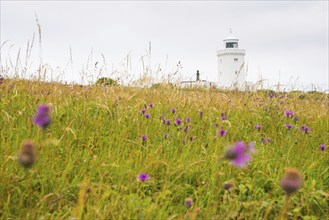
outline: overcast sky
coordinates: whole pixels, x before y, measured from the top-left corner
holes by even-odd
[[[152,42],[151,60],[144,56],[145,62],[149,61],[155,73],[161,65],[162,73],[174,71],[178,62],[182,64],[181,74],[186,79],[194,77],[196,70],[200,70],[202,78],[211,81],[217,81],[218,70],[217,51],[223,48],[223,40],[228,34],[228,30],[232,27],[233,34],[240,39],[239,47],[246,50],[246,60],[248,64],[247,80],[253,82],[261,78],[267,80],[271,85],[280,82],[284,84],[296,84],[301,89],[311,84],[316,84],[326,89],[328,85],[328,1],[168,1],[126,1],[122,2],[110,1],[5,1],[1,0],[1,42],[8,41],[3,47],[1,53],[3,63],[8,59],[9,47],[12,57],[21,47],[23,61],[27,41],[32,39],[33,33],[37,33],[37,26],[35,20],[36,12],[42,29],[42,53],[43,63],[50,64],[54,69],[58,66],[66,71],[62,77],[66,80],[79,82],[82,78],[78,73],[82,66],[86,66],[88,57],[93,49],[93,58],[91,63],[98,62],[102,66],[102,59],[101,52],[105,57],[109,73],[116,68],[126,69],[125,57],[130,54],[129,71],[135,75],[141,72],[142,64],[141,57],[148,54],[149,42]],[[35,43],[33,62],[38,63],[39,46]],[[66,68],[70,58],[70,46],[72,51],[74,69]]]

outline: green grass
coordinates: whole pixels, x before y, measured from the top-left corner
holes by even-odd
[[[72,217],[87,219],[279,219],[284,205],[284,193],[280,187],[279,182],[286,167],[294,167],[300,170],[305,181],[301,189],[291,197],[287,215],[289,219],[329,219],[329,149],[323,152],[319,149],[320,144],[329,144],[329,130],[328,95],[319,93],[282,93],[271,99],[268,95],[268,91],[250,92],[225,91],[198,89],[181,89],[163,86],[155,89],[148,89],[121,87],[83,86],[73,86],[18,80],[6,80],[0,86],[0,219],[67,219]],[[246,168],[240,169],[222,159],[225,147],[239,140],[246,142],[254,141],[256,150]],[[34,166],[26,171],[14,158],[19,152],[21,143],[26,140],[32,140],[37,144],[38,159]],[[47,104],[51,106],[52,124],[44,131],[34,125],[32,119],[39,104]],[[294,124],[293,119],[284,117],[284,109],[292,109],[299,118],[293,130],[289,131],[282,125],[288,123]],[[186,134],[183,130],[185,126],[173,126],[175,117],[183,119],[187,117],[191,117],[190,129]],[[217,137],[215,123],[226,128],[229,134],[225,137]],[[147,103],[153,103],[154,107],[146,110],[152,115],[148,120],[139,112]],[[142,171],[150,175],[150,181],[139,182],[136,178]],[[224,191],[222,186],[225,181],[232,181],[235,185],[232,191]],[[194,205],[188,209],[184,207],[184,200],[189,197],[193,199]],[[303,133],[300,129],[301,124],[313,128],[310,134]],[[172,122],[170,126],[163,125],[159,118],[163,115]],[[224,122],[220,120],[221,113],[226,113],[229,119]],[[272,138],[268,144],[260,142],[261,138]],[[145,134],[148,138],[147,143],[142,143],[141,138]],[[258,132],[255,128],[256,123],[264,127]],[[178,111],[173,115],[170,110],[174,106]],[[199,118],[199,110],[203,111],[203,117]],[[194,137],[193,141],[188,140],[190,136]],[[163,138],[168,133],[169,139]]]

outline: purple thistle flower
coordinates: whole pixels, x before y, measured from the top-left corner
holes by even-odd
[[[176,125],[180,125],[182,122],[182,120],[178,118],[176,118],[175,121],[174,125],[175,124]]]
[[[146,109],[143,109],[139,112],[144,115],[146,113]]]
[[[170,124],[171,124],[169,120],[165,120],[165,124],[168,126],[170,126]]]
[[[323,151],[325,151],[326,147],[325,144],[321,144],[320,146],[320,150]]]
[[[264,127],[261,125],[256,125],[255,127],[259,132],[260,130],[261,129]]]
[[[184,129],[184,132],[187,133],[189,129],[189,128],[188,124]]]
[[[220,118],[222,121],[227,120],[227,116],[223,113],[222,112]]]
[[[186,198],[184,204],[185,207],[188,208],[192,207],[193,206],[193,202],[192,198]]]
[[[289,130],[290,130],[295,127],[291,124],[285,124],[284,127],[285,127]]]
[[[275,97],[275,93],[271,93],[273,92],[269,93],[269,97],[271,98]]]
[[[172,115],[173,114],[176,112],[176,108],[171,108]]]
[[[301,130],[307,134],[309,134],[312,129],[311,128],[304,125],[302,125],[301,128]]]
[[[251,160],[251,156],[248,154],[250,151],[249,149],[251,145],[247,147],[244,142],[240,141],[241,142],[238,142],[233,146],[227,149],[225,153],[224,158],[230,160],[231,163],[236,166],[240,168],[241,168],[245,167],[247,162]]]
[[[221,127],[221,129],[217,131],[218,136],[223,137],[227,135],[227,131],[223,129],[225,128],[223,127]]]
[[[191,122],[191,118],[186,118],[183,120],[187,123]]]
[[[267,142],[270,142],[272,140],[269,138],[267,138]]]
[[[151,103],[147,105],[151,108],[153,108],[153,104]]]
[[[200,109],[199,111],[199,117],[202,118],[203,117],[203,113]]]
[[[261,138],[261,142],[263,143],[267,143],[268,142],[267,139],[263,138]]]
[[[144,117],[148,119],[149,118],[152,116],[148,113],[143,115],[145,116]]]
[[[143,135],[141,138],[144,143],[147,139],[147,136]]]
[[[299,117],[294,117],[294,123],[296,123],[299,119]]]
[[[189,139],[191,142],[195,139],[194,138],[193,136],[190,136]]]
[[[145,181],[149,180],[149,178],[148,174],[144,173],[142,173],[138,175],[137,179],[142,182],[146,182]]]
[[[51,120],[51,119],[49,115],[49,107],[46,105],[39,105],[36,113],[33,119],[33,123],[40,127],[44,129],[50,124]]]
[[[291,118],[294,116],[294,112],[291,110],[284,110],[286,117]]]

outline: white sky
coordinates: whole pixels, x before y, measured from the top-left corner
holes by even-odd
[[[58,66],[66,70],[61,79],[80,82],[81,77],[78,72],[82,69],[82,65],[86,66],[88,57],[93,49],[93,58],[91,64],[97,62],[102,63],[101,53],[105,56],[108,70],[108,77],[115,68],[126,69],[124,58],[130,53],[131,64],[130,71],[136,75],[140,74],[142,66],[141,57],[147,53],[150,41],[152,42],[151,65],[155,72],[159,63],[164,73],[176,70],[176,64],[180,61],[183,67],[181,74],[185,79],[194,78],[197,68],[201,73],[201,78],[211,81],[217,81],[217,50],[224,47],[222,40],[228,35],[228,31],[231,27],[234,35],[240,39],[239,47],[246,50],[246,60],[248,64],[247,80],[254,82],[261,78],[268,80],[270,85],[277,84],[279,80],[283,84],[295,85],[302,90],[311,84],[317,85],[324,89],[328,89],[328,1],[178,1],[126,1],[122,2],[112,1],[1,1],[1,43],[8,40],[1,50],[2,64],[8,61],[9,54],[15,59],[19,48],[22,48],[21,54],[24,61],[27,40],[31,40],[35,31],[37,40],[37,26],[34,18],[36,12],[42,29],[42,54],[43,62],[51,65],[54,69]],[[34,50],[34,56],[30,59],[35,63],[39,62],[38,53],[39,48],[36,40]],[[70,46],[73,54],[73,69],[66,67],[70,57]]]

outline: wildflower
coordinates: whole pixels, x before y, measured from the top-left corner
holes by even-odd
[[[227,120],[227,116],[223,113],[222,112],[220,118],[222,121]]]
[[[240,168],[241,168],[245,167],[247,162],[251,160],[251,155],[250,157],[249,152],[251,152],[255,151],[254,149],[254,145],[255,144],[251,143],[247,146],[246,145],[244,142],[240,141],[241,142],[237,142],[234,146],[227,148],[225,153],[224,158],[230,160],[231,163],[236,166]]]
[[[144,143],[147,139],[147,136],[143,135],[141,138]]]
[[[225,128],[223,127],[221,127],[221,129],[217,131],[218,136],[223,137],[227,135],[227,131],[223,129]]]
[[[281,187],[287,195],[288,196],[300,189],[302,185],[303,181],[303,179],[301,173],[295,168],[287,168],[284,175],[281,179],[280,184]]]
[[[144,115],[146,113],[146,109],[143,109],[139,112],[142,112],[140,113]]]
[[[234,187],[234,183],[229,181],[228,182],[224,182],[223,185],[223,189],[228,191],[232,188]]]
[[[275,97],[275,93],[271,92],[270,94],[269,92],[269,97],[271,98]]]
[[[291,110],[284,110],[286,117],[291,118],[294,116],[294,112]]]
[[[264,127],[261,125],[256,125],[255,127],[259,132],[260,130],[261,129]]]
[[[149,180],[149,178],[148,174],[144,173],[142,173],[138,175],[137,179],[142,182],[146,182],[145,181]]]
[[[143,115],[145,116],[144,117],[148,119],[149,118],[152,116],[148,113]]]
[[[165,120],[165,124],[168,126],[170,126],[170,121],[169,120]]]
[[[176,125],[180,125],[182,122],[182,120],[178,118],[176,118],[175,121],[174,125],[175,124]]]
[[[187,123],[191,122],[191,118],[186,118],[183,120]]]
[[[151,103],[147,105],[151,108],[153,108],[153,104]]]
[[[169,135],[170,134],[164,134],[164,138],[167,139],[168,139]]]
[[[323,151],[325,151],[326,147],[325,144],[321,144],[320,146],[320,150]]]
[[[199,117],[202,118],[203,117],[203,113],[200,109],[199,111]]]
[[[304,125],[302,125],[301,128],[301,130],[305,132],[307,134],[309,134],[312,129],[311,128]]]
[[[191,142],[195,139],[194,138],[193,136],[190,136],[189,139]]]
[[[26,141],[26,142],[22,144],[20,152],[17,158],[19,163],[25,168],[29,168],[32,167],[36,160],[36,152],[34,143],[33,143],[30,141]]]
[[[189,129],[189,128],[188,124],[184,129],[184,132],[187,133]]]
[[[184,206],[187,208],[189,208],[193,206],[193,202],[192,198],[186,198],[185,201]]]
[[[33,123],[41,127],[41,128],[45,128],[50,124],[51,120],[50,116],[49,115],[49,107],[46,105],[39,105],[36,113],[33,119]]]
[[[299,117],[294,117],[294,123],[296,123],[299,119]]]
[[[173,114],[176,112],[176,108],[171,108],[172,115]]]
[[[263,143],[267,143],[268,142],[267,139],[263,138],[261,138],[261,142]]]
[[[285,127],[289,130],[291,130],[294,126],[291,124],[285,124],[284,127]]]

